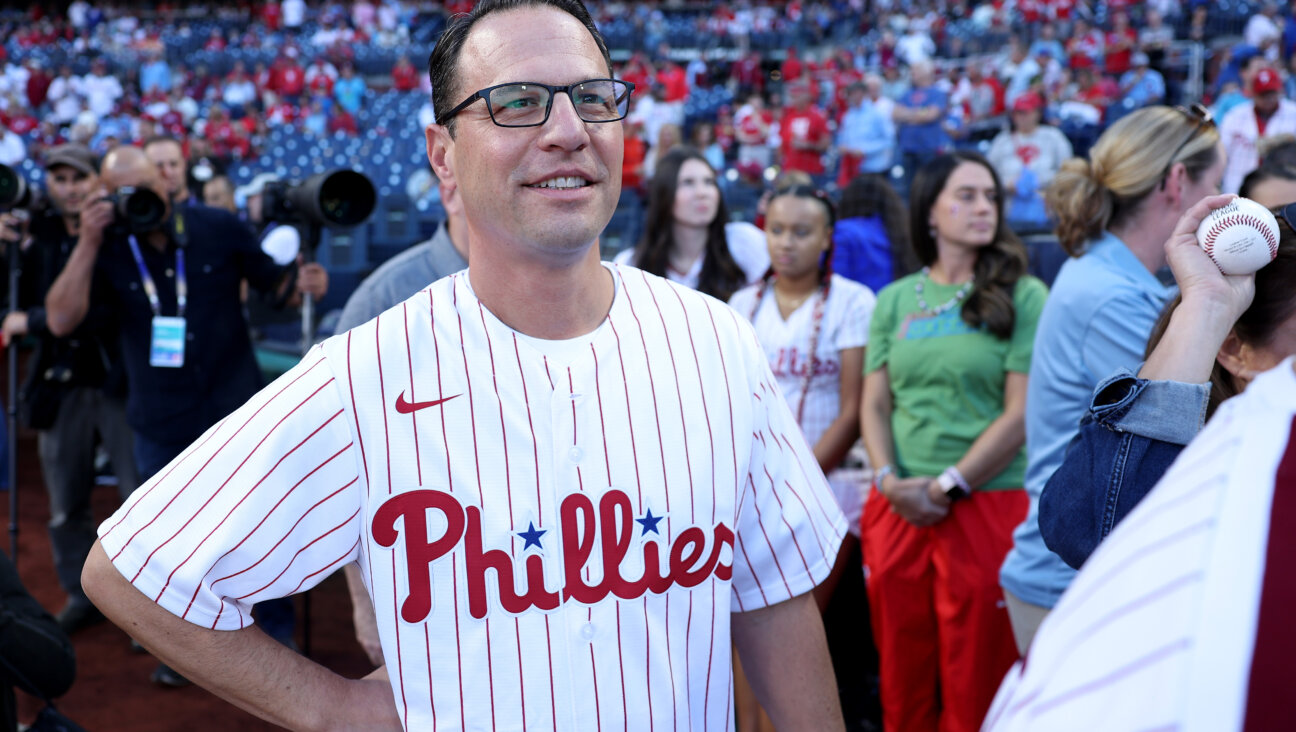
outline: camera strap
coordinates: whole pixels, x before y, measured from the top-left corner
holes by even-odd
[[[155,317],[162,316],[157,286],[150,274],[143,259],[141,251],[135,236],[131,235],[129,239],[129,244],[140,274],[145,293],[149,301]],[[183,318],[187,303],[187,280],[186,275],[184,249],[177,247],[175,271],[176,277],[177,317]]]

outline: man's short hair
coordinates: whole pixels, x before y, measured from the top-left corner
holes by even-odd
[[[595,41],[608,67],[608,75],[613,75],[609,49],[584,4],[579,0],[480,0],[471,12],[454,16],[437,42],[429,58],[429,77],[432,88],[432,97],[435,119],[444,119],[459,101],[463,93],[459,88],[458,60],[465,42],[474,24],[481,19],[493,12],[535,7],[551,7],[571,15],[584,25]],[[452,116],[445,124],[453,137],[455,120]]]
[[[178,146],[183,154],[183,143],[177,138],[168,134],[160,134],[151,136],[144,141],[142,148],[146,149],[156,144],[165,143],[172,143]]]

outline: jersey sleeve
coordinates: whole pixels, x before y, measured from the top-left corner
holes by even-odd
[[[1047,295],[1047,289],[1043,282],[1033,277],[1026,276],[1019,280],[1014,293],[1015,320],[1008,353],[1005,362],[1005,370],[1018,373],[1029,373],[1035,337],[1038,323]]]
[[[250,625],[254,603],[305,591],[356,557],[363,520],[360,509],[363,489],[348,415],[339,396],[338,386],[320,347],[316,347],[297,365],[207,432],[138,490],[98,529],[102,546],[118,571],[146,596],[175,615],[201,626],[224,631]]]
[[[776,604],[810,591],[829,575],[847,526],[821,470],[783,398],[753,334],[746,339],[744,359],[752,367],[753,446],[745,483],[739,499],[732,580],[735,608],[745,611]]]
[[[836,334],[834,346],[837,351],[866,346],[869,341],[869,333],[870,325],[877,299],[866,286],[849,287],[842,320]]]

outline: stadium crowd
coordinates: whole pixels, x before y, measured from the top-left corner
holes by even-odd
[[[610,48],[615,78],[634,85],[615,122],[624,125],[622,189],[601,253],[732,303],[754,326],[788,398],[852,530],[821,602],[849,729],[921,728],[924,716],[942,716],[944,728],[976,728],[999,683],[1066,585],[1023,554],[1045,550],[1038,495],[1065,452],[1022,447],[1032,429],[1065,448],[1108,366],[1133,369],[1170,290],[1160,283],[1185,261],[1162,253],[1176,223],[1206,194],[1258,190],[1260,179],[1296,179],[1278,160],[1296,145],[1296,5],[1169,0],[891,0],[679,2],[612,0],[586,4]],[[338,306],[381,261],[427,237],[453,271],[470,260],[459,192],[441,185],[426,162],[423,129],[437,121],[426,58],[452,16],[473,10],[473,0],[105,4],[79,1],[0,12],[0,164],[47,188],[57,207],[91,211],[89,181],[166,189],[166,210],[203,225],[195,239],[229,233],[231,253],[201,263],[206,272],[229,265],[260,294],[213,298],[209,305],[245,372],[231,385],[202,371],[223,356],[193,352],[195,379],[214,396],[194,406],[205,428],[256,392],[245,315],[259,332],[287,308],[290,333],[303,292]],[[51,211],[39,221],[63,249],[43,256],[40,280],[22,283],[23,305],[2,320],[5,338],[39,340],[41,359],[107,321],[98,339],[152,344],[147,366],[106,346],[107,363],[76,379],[78,415],[94,413],[94,424],[74,435],[54,413],[28,425],[42,430],[41,461],[54,465],[71,442],[86,449],[128,423],[144,440],[112,456],[123,498],[198,437],[161,420],[141,433],[134,399],[161,404],[172,398],[137,374],[157,365],[161,312],[147,269],[166,272],[183,316],[184,265],[155,264],[150,247],[108,275],[78,259],[80,218]],[[379,220],[362,227],[376,244],[360,260],[305,262],[296,236],[287,254],[261,206],[266,184],[334,167],[362,170],[379,185]],[[68,635],[104,619],[81,590],[77,571],[90,550],[88,505],[72,497],[84,470],[51,491],[59,581],[70,597],[57,620]],[[1062,336],[1090,328],[1078,264],[1058,275],[1062,250],[1139,303],[1121,316],[1132,325],[1095,354],[1070,354]],[[1039,364],[1064,371],[1093,363],[1062,400],[1065,419],[1034,414]],[[78,285],[130,289],[142,274],[154,318],[129,320],[123,301],[66,298]],[[927,526],[955,527],[995,547],[950,578],[939,556],[959,544]],[[946,316],[940,335],[968,338],[920,350],[900,336],[913,318]],[[349,577],[357,605],[357,635],[376,664],[383,654],[357,578]],[[293,619],[271,601],[257,605],[257,617],[282,644],[293,645]],[[931,673],[928,661],[965,642],[981,667]],[[995,610],[961,615],[939,598],[989,590]],[[1135,138],[1158,169],[1127,170],[1131,194],[1117,174],[1135,155],[1112,152]],[[737,675],[738,712],[744,730],[760,729],[762,713]],[[943,389],[968,397],[967,423],[926,397]],[[358,293],[365,311],[381,312],[378,280],[400,274],[388,267]],[[426,226],[389,233],[388,210],[423,218]],[[870,608],[882,665],[857,626]],[[837,370],[814,392],[820,345]],[[900,576],[925,562],[936,566],[922,588]],[[185,686],[184,676],[162,663],[152,680]],[[958,376],[928,372],[923,362],[957,362]],[[912,700],[945,688],[963,696],[938,703]],[[903,423],[917,412],[952,435]],[[785,362],[808,334],[809,360]],[[907,557],[876,559],[894,538]],[[1126,277],[1133,257],[1156,272]],[[937,609],[916,625],[924,592]],[[123,307],[119,320],[96,321],[111,304]],[[1030,263],[1015,254],[1033,236]],[[809,397],[814,430],[800,419]],[[867,591],[858,566],[872,561]],[[1091,211],[1083,201],[1117,201]]]

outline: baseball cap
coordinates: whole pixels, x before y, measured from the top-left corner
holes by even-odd
[[[1017,97],[1012,104],[1012,111],[1033,111],[1043,107],[1043,100],[1039,95],[1033,92],[1027,92]]]
[[[1143,52],[1135,52],[1131,58],[1131,63],[1133,67],[1147,66],[1150,62],[1148,55]]]
[[[1282,83],[1277,73],[1272,68],[1263,68],[1257,72],[1253,84],[1253,91],[1257,94],[1279,91],[1282,87]]]
[[[44,169],[48,171],[58,166],[67,166],[86,174],[93,175],[98,174],[99,164],[99,158],[85,145],[74,143],[68,143],[52,147],[45,156]]]

